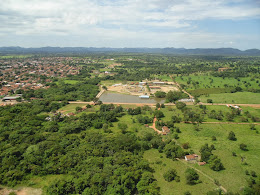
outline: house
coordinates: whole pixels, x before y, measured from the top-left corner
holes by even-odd
[[[162,129],[162,134],[165,135],[169,134],[170,133],[170,129],[166,126],[163,126]]]
[[[189,155],[187,155],[185,156],[185,160],[188,161],[197,160],[198,156],[199,155],[193,154]]]

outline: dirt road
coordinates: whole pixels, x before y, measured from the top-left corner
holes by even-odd
[[[162,134],[162,131],[160,131],[157,129],[156,128],[155,121],[156,123],[157,119],[155,116],[153,120],[153,125],[148,127],[151,128],[155,130],[158,134]]]

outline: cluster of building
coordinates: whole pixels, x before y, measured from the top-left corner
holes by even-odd
[[[14,93],[18,89],[24,89],[22,90],[45,88],[45,83],[51,82],[51,78],[56,77],[60,77],[58,78],[64,77],[68,75],[75,75],[79,73],[81,67],[73,64],[77,64],[81,61],[74,58],[68,57],[44,57],[40,58],[28,58],[20,59],[22,58],[12,59],[0,59],[0,96],[4,96],[10,93]]]

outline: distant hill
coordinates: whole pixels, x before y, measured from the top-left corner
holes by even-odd
[[[0,47],[0,54],[30,54],[28,53],[36,54],[43,53],[47,54],[62,53],[80,53],[78,54],[87,53],[106,53],[110,52],[111,53],[115,52],[134,53],[155,53],[166,54],[187,55],[233,55],[260,56],[260,50],[258,49],[251,49],[243,51],[239,50],[240,49],[228,48],[198,48],[194,49],[176,48],[105,48],[83,47],[49,47],[33,48],[11,47]]]

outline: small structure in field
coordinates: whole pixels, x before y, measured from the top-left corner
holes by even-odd
[[[163,126],[162,129],[162,134],[165,135],[169,134],[170,133],[170,129],[166,126]]]
[[[149,99],[151,97],[147,95],[142,95],[140,96],[139,97],[139,98],[144,99]]]
[[[197,160],[198,159],[198,155],[194,154],[190,154],[192,155],[187,155],[185,156],[185,160],[188,161]]]

